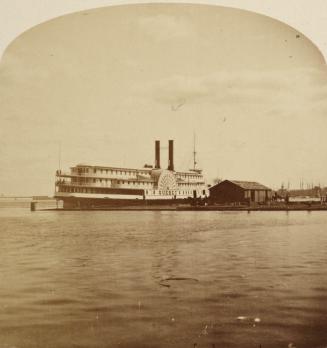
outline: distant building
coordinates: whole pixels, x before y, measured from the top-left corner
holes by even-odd
[[[225,180],[209,188],[210,196],[210,203],[249,203],[253,202],[258,203],[263,203],[271,200],[272,196],[272,190],[269,188],[261,184],[256,182],[242,181],[229,180]]]
[[[297,189],[289,190],[289,193],[290,197],[310,197],[319,198],[326,195],[326,191],[325,189],[318,186],[314,186],[314,187],[306,189]]]

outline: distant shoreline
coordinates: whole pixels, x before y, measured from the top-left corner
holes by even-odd
[[[5,199],[18,200],[22,199],[39,200],[52,200],[55,198],[48,196],[16,196],[2,195],[4,196],[0,196],[0,200]]]
[[[31,199],[34,197],[32,196],[0,196],[0,199]]]

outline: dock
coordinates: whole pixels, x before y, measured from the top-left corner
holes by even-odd
[[[149,205],[115,206],[98,207],[90,208],[64,208],[53,204],[49,205],[46,205],[42,202],[32,201],[30,207],[30,211],[55,211],[59,212],[64,211],[200,211],[242,211],[246,212],[257,211],[322,211],[327,211],[327,204],[287,204],[265,205],[255,205],[251,206],[237,205],[191,205],[187,204],[177,205]]]

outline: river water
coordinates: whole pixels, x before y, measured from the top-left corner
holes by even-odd
[[[66,347],[198,347],[238,347],[242,348],[295,347],[321,348],[327,346],[327,212],[150,212],[133,211],[83,212],[30,212],[27,206],[7,205],[0,208],[0,348],[45,347],[57,348]]]

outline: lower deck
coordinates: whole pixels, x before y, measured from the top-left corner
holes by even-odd
[[[174,198],[164,199],[166,198],[156,199],[134,198],[130,198],[124,197],[124,199],[114,198],[105,198],[73,197],[69,197],[55,196],[56,199],[62,201],[64,209],[102,209],[118,207],[145,207],[149,206],[154,207],[173,207],[182,204],[189,204],[191,199],[192,198]]]

